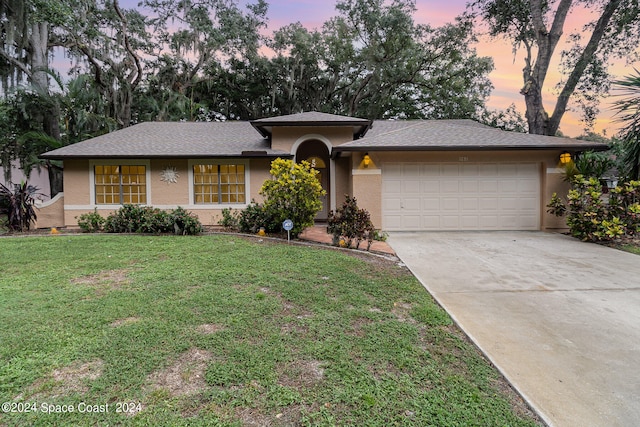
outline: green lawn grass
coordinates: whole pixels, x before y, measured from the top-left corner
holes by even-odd
[[[622,250],[636,254],[640,255],[640,247],[636,245],[626,244],[628,245],[622,245],[621,248]]]
[[[465,338],[448,317],[406,269],[393,262],[362,254],[355,256],[340,251],[225,236],[176,237],[168,236],[58,235],[60,236],[0,238],[0,402],[12,402],[9,408],[20,412],[0,413],[0,426],[67,425],[240,426],[244,425],[375,426],[532,426],[538,423],[497,372]],[[73,408],[73,413],[56,412]],[[87,408],[103,412],[86,413]]]

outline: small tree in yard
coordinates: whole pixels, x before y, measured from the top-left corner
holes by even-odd
[[[344,240],[344,246],[350,248],[355,239],[355,248],[359,248],[360,243],[367,240],[367,250],[369,250],[374,239],[375,229],[371,221],[369,212],[358,207],[356,198],[347,195],[345,201],[341,207],[337,209],[335,213],[332,210],[329,215],[328,224],[328,232],[333,235],[334,244],[339,244],[340,240]]]
[[[274,221],[281,223],[286,219],[292,219],[294,227],[291,231],[292,235],[296,236],[306,228],[313,225],[315,216],[322,208],[320,197],[326,194],[316,176],[318,172],[306,160],[296,164],[291,160],[278,158],[272,162],[270,172],[273,179],[265,181],[259,193],[266,198],[262,206]]]

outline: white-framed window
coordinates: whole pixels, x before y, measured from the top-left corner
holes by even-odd
[[[90,162],[90,174],[92,182],[91,188],[93,202],[97,205],[147,204],[149,201],[149,191],[148,187],[149,179],[149,161],[136,160],[127,160],[125,161],[94,161]]]
[[[190,196],[193,205],[246,205],[249,197],[248,192],[248,160],[229,159],[224,161],[220,160],[211,161],[199,160],[191,160],[189,167],[191,195]]]

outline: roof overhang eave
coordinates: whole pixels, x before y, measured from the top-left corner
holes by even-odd
[[[49,156],[45,154],[38,156],[40,159],[55,160],[89,159],[203,159],[226,158],[276,158],[280,157],[285,158],[292,158],[294,155],[287,153],[264,153],[252,153],[242,154],[238,153],[234,154],[196,154],[186,155],[182,154],[176,155],[171,154],[151,155],[53,155]]]
[[[270,139],[271,138],[274,127],[353,127],[353,131],[354,139],[360,139],[371,129],[373,122],[372,120],[359,120],[357,121],[337,121],[333,122],[327,121],[291,122],[286,121],[278,122],[261,123],[258,121],[251,121],[250,123],[260,134],[264,138]]]
[[[529,150],[543,151],[544,150],[564,150],[576,152],[591,151],[606,151],[611,147],[604,145],[583,145],[563,144],[561,145],[550,145],[546,146],[532,145],[507,145],[503,146],[489,145],[484,146],[480,145],[474,146],[383,146],[351,146],[347,147],[339,146],[333,147],[333,153],[350,152],[403,151],[506,151]]]

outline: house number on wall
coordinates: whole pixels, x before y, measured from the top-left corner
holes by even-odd
[[[465,162],[469,161],[469,158],[465,156],[460,156],[459,159],[460,162]]]

